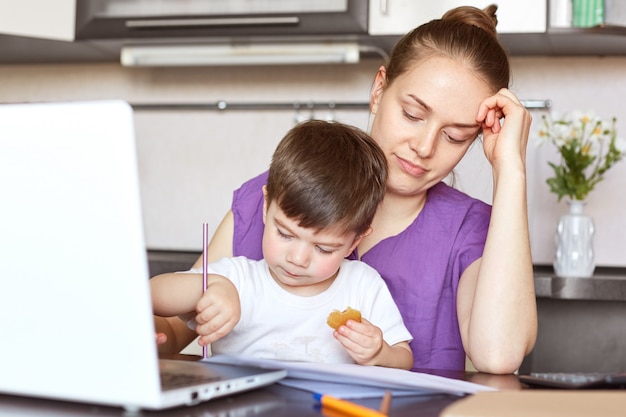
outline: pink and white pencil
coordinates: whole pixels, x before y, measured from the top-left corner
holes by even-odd
[[[208,242],[208,224],[203,222],[203,239],[202,248],[203,246],[202,261],[203,289],[203,293],[206,292],[208,284],[207,272],[208,262],[207,252]],[[208,349],[205,344],[202,348],[202,354],[203,358],[208,358]]]

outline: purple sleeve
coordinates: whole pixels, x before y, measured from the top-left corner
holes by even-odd
[[[233,256],[244,256],[250,259],[258,260],[262,259],[262,239],[264,227],[263,218],[263,196],[262,187],[266,184],[268,173],[266,172],[246,182],[238,189],[233,194],[233,200],[231,208],[234,216]]]
[[[487,236],[489,226],[491,211],[491,206],[478,201],[472,204],[465,217],[460,228],[457,248],[458,254],[456,260],[458,263],[458,271],[461,275],[473,262],[482,257]]]

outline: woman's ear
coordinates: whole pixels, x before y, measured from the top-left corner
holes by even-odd
[[[381,97],[383,92],[386,85],[386,68],[383,66],[381,66],[378,71],[375,78],[373,87],[370,96],[370,111],[372,114],[376,114]]]

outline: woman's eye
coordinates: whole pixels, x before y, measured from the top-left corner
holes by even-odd
[[[418,121],[423,120],[419,117],[411,114],[406,111],[403,110],[403,113],[405,117],[409,120],[414,121]]]
[[[464,142],[463,140],[459,140],[449,136],[449,135],[446,134],[446,136],[450,142],[456,143],[460,144]]]
[[[448,134],[445,132],[443,132],[446,138],[451,142],[455,144],[462,144],[466,142],[468,140],[466,139],[459,139],[452,137]]]

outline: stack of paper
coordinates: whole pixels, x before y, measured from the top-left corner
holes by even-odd
[[[253,358],[233,355],[218,355],[205,360],[212,362],[243,365],[249,365],[272,369],[285,369],[289,372],[287,378],[278,383],[309,391],[320,393],[330,393],[337,398],[351,398],[382,397],[385,391],[390,390],[394,396],[442,393],[458,395],[471,394],[481,391],[495,391],[493,388],[465,381],[433,375],[392,368],[351,364],[337,364],[279,361]]]

